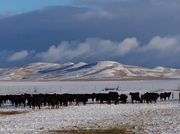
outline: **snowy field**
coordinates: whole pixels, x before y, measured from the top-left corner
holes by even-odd
[[[180,134],[180,101],[176,100],[171,101],[161,102],[154,104],[121,104],[117,105],[95,104],[90,104],[86,105],[62,107],[58,109],[48,109],[44,108],[39,110],[32,110],[28,108],[17,108],[6,106],[0,107],[0,111],[14,111],[12,110],[26,111],[26,113],[19,114],[13,115],[0,115],[0,134],[48,134],[49,130],[85,129],[92,128],[92,129],[101,128],[115,127],[122,126],[134,126],[133,131],[137,134]],[[154,92],[173,91],[175,99],[178,99],[178,95],[180,87],[180,80],[167,80],[165,81],[102,81],[94,82],[96,81],[88,82],[0,82],[0,94],[11,94],[34,93],[81,93],[106,92],[102,90],[106,87],[119,87],[120,90],[119,93],[127,93],[127,94],[131,91],[138,91],[143,93],[147,91]]]
[[[119,87],[119,91],[117,92],[122,93],[129,94],[130,91],[135,92],[145,93],[146,92],[158,92],[158,93],[166,91],[170,91],[174,93],[174,98],[176,99],[178,98],[178,94],[180,91],[180,80],[148,80],[144,81],[140,80],[142,81],[65,81],[61,82],[59,81],[39,82],[9,82],[3,81],[5,82],[0,82],[0,93],[1,95],[8,94],[21,94],[28,93],[32,94],[43,93],[47,93],[51,94],[56,93],[62,94],[63,93],[94,93],[92,92],[98,93],[103,92],[101,93],[108,92],[110,91],[102,91],[106,88],[115,88]]]
[[[152,92],[156,92],[161,90],[172,91],[179,90],[180,92],[180,80],[144,80],[146,81],[141,80],[139,81],[68,81],[59,82],[61,81],[38,82],[11,82],[1,81],[0,84],[0,94],[14,94],[33,93],[86,93],[99,92],[103,92],[102,90],[105,88],[114,88],[119,87],[119,92],[130,91],[136,91],[145,92],[147,91]]]
[[[133,131],[137,134],[162,134],[160,133],[167,134],[180,134],[180,103],[176,101],[174,102],[160,102],[156,104],[127,104],[111,105],[101,104],[103,105],[97,104],[89,104],[85,106],[71,106],[58,109],[44,109],[33,111],[29,109],[29,113],[14,115],[0,116],[0,134],[41,134],[48,133],[49,130],[78,129],[86,129],[90,128],[94,129],[99,128],[105,128],[123,126],[134,126]]]

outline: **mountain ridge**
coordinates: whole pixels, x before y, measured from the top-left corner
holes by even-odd
[[[159,79],[180,79],[180,69],[162,67],[160,66],[153,68],[148,68],[141,66],[126,65],[115,61],[100,61],[93,63],[89,64],[84,62],[74,63],[70,62],[62,64],[52,63],[42,62],[38,62],[25,65],[21,66],[22,67],[8,68],[0,68],[0,80],[3,81],[3,80],[8,81],[41,81],[48,80],[46,81],[59,80],[138,80]]]

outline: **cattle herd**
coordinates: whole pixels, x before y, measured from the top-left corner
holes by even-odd
[[[0,107],[3,105],[7,104],[11,104],[13,106],[17,107],[23,105],[24,107],[28,106],[33,109],[35,109],[37,106],[39,109],[43,106],[47,106],[53,108],[57,108],[61,106],[76,105],[82,104],[84,105],[88,103],[89,102],[94,103],[98,103],[102,104],[107,103],[105,104],[110,104],[115,103],[113,104],[123,103],[127,103],[128,96],[125,94],[120,94],[119,96],[118,92],[111,92],[107,93],[102,93],[82,94],[33,94],[13,95],[0,95]],[[140,93],[138,92],[130,92],[129,94],[131,97],[131,102],[134,103],[156,103],[159,97],[161,101],[162,100],[165,100],[170,99],[171,93],[172,92],[166,92],[158,94],[159,93],[151,93],[147,92],[144,94],[140,95]]]

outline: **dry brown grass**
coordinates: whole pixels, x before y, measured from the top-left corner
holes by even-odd
[[[21,114],[29,112],[27,111],[21,111],[13,110],[11,111],[0,111],[0,116],[6,115],[10,115]]]
[[[52,130],[48,132],[51,134],[132,134],[132,131],[131,131],[124,127],[120,127],[122,128],[114,128],[102,129],[98,129],[92,130],[94,129],[84,130]]]

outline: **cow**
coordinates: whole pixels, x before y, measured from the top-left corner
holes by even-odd
[[[43,103],[43,95],[41,94],[34,94],[32,95],[31,95],[27,97],[28,104],[31,108],[32,106],[32,109],[35,109],[36,106],[40,109]]]
[[[169,101],[171,93],[172,92],[163,92],[165,93],[160,93],[160,98],[161,100],[165,100],[168,99]]]
[[[119,102],[120,100],[123,104],[127,103],[127,100],[128,96],[124,94],[120,94],[119,98]]]
[[[139,102],[141,102],[140,93],[138,92],[131,92],[128,94],[132,97],[131,98],[132,103],[134,103],[134,101]]]
[[[110,104],[109,94],[107,93],[100,93],[96,94],[96,101],[99,102],[101,103],[99,104],[103,104],[105,102],[109,104]]]
[[[155,104],[159,96],[159,94],[157,93],[151,93],[147,92],[143,95],[141,95],[141,100],[147,102],[145,103],[150,103],[155,102]]]
[[[118,104],[119,102],[119,96],[118,92],[111,92],[107,93],[109,94],[109,100],[110,104],[114,102],[114,104]]]
[[[76,105],[79,105],[79,103],[83,103],[81,104],[86,105],[88,101],[89,95],[87,94],[76,94],[74,98],[76,102]]]
[[[2,105],[3,101],[3,97],[4,96],[0,95],[0,107]]]
[[[93,94],[89,94],[89,99],[93,99],[92,100],[93,103],[96,98],[96,93],[91,93]]]
[[[26,99],[27,99],[25,95],[10,95],[9,98],[10,102],[11,100],[12,105],[15,105],[15,107],[20,106],[22,104],[23,104],[25,108],[26,104]]]

